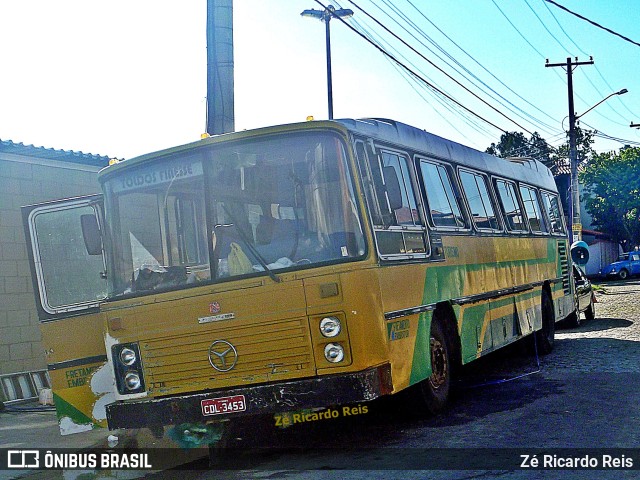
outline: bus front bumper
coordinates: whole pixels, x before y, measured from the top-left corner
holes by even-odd
[[[183,423],[204,423],[251,415],[271,414],[302,409],[319,408],[370,401],[393,391],[390,364],[383,365],[354,373],[324,376],[291,381],[204,392],[194,394],[153,399],[142,399],[115,402],[106,406],[108,426],[110,430],[119,429],[151,428],[167,425],[175,425]],[[227,405],[244,406],[241,411],[235,411],[231,408],[221,404],[227,401],[221,399],[242,399],[243,405],[236,401]],[[222,405],[230,413],[213,412],[212,404]]]

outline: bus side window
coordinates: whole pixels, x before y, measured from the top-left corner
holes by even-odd
[[[421,225],[417,209],[415,197],[408,170],[408,165],[406,157],[400,155],[392,152],[382,151],[382,168],[383,174],[393,167],[400,187],[400,194],[401,202],[392,210],[394,215],[395,225]],[[391,181],[384,177],[385,185]]]
[[[465,220],[461,212],[461,208],[454,192],[453,187],[449,173],[446,166],[421,160],[420,167],[428,205],[428,210],[434,226],[437,227],[463,229],[467,227]]]
[[[532,232],[537,233],[545,233],[548,231],[544,220],[542,214],[536,190],[532,187],[521,185],[520,187],[520,191],[523,201],[526,213]]]
[[[373,155],[365,154],[364,145],[359,141],[356,148],[365,185],[365,191],[372,215],[374,225],[383,227],[400,226],[420,226],[421,222],[416,205],[416,200],[409,173],[407,158],[403,155],[387,151],[383,151]],[[397,205],[391,205],[389,189],[393,188],[395,199],[398,195],[396,191],[399,186],[400,193]],[[395,178],[388,173],[395,173]]]
[[[461,170],[459,175],[470,209],[473,221],[477,229],[482,230],[500,230],[500,225],[498,219],[495,213],[494,205],[490,195],[486,177],[480,174],[468,171]]]
[[[410,175],[408,159],[406,155],[387,150],[374,150],[358,140],[355,146],[366,198],[374,228],[379,253],[383,256],[391,255],[424,254],[428,251],[423,223],[418,212],[416,197]]]
[[[370,161],[363,142],[356,142],[356,150],[362,179],[363,179],[365,194],[370,211],[372,219],[374,225],[383,227],[390,225],[392,216],[389,204],[386,202],[384,184],[382,178],[381,170],[374,164],[372,160]],[[372,156],[376,154],[371,152]]]
[[[557,195],[546,192],[542,192],[543,205],[550,223],[550,229],[553,234],[564,234],[564,226],[561,213],[559,199]]]
[[[523,232],[527,231],[527,226],[525,222],[515,188],[515,184],[513,182],[497,179],[495,184],[503,214],[509,231],[516,232]]]

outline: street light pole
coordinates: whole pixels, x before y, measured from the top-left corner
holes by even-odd
[[[328,117],[330,120],[333,119],[333,102],[332,79],[331,56],[330,27],[331,16],[328,9],[333,7],[330,4],[327,8],[326,14],[324,15],[326,42],[327,87],[328,103]]]
[[[330,21],[332,17],[348,18],[353,15],[353,11],[349,9],[338,9],[337,11],[333,5],[328,5],[325,10],[308,9],[301,12],[301,16],[315,18],[321,21],[325,22],[326,48],[327,82],[328,106],[328,118],[333,120],[333,98],[332,79],[331,56],[330,29]]]
[[[621,89],[620,91],[611,93],[606,97],[591,107],[580,115],[576,117],[576,120],[583,116],[613,96],[620,95],[622,95],[628,93],[628,91],[625,87],[625,89]]]

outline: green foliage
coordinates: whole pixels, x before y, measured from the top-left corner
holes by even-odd
[[[578,162],[583,163],[596,153],[592,147],[594,140],[593,138],[595,131],[581,129],[580,127],[576,126],[575,130],[576,136],[576,144],[578,156]],[[570,149],[568,137],[568,131],[567,133],[567,141],[555,149],[553,157],[554,161],[556,162],[564,160],[564,161],[568,162]]]
[[[616,240],[620,242],[627,241],[631,245],[640,245],[640,148],[625,147],[618,152],[611,152],[593,155],[589,161],[585,163],[579,177],[584,186],[586,208],[593,220],[593,225],[597,226],[598,230],[610,234]]]
[[[512,157],[531,157],[537,159],[555,172],[554,165],[561,164],[569,165],[569,146],[568,135],[566,142],[556,148],[550,145],[535,131],[528,140],[522,132],[508,132],[501,135],[500,140],[497,144],[493,143],[484,152],[503,158]],[[576,126],[576,143],[579,162],[584,162],[595,153],[592,147],[593,141],[593,131],[580,129],[582,128]]]
[[[552,165],[552,155],[554,151],[553,147],[549,146],[545,140],[535,131],[528,140],[522,132],[507,132],[502,135],[498,143],[492,143],[490,147],[485,152],[502,158],[513,157],[531,157],[540,161],[549,167]]]

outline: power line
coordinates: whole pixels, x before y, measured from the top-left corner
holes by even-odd
[[[583,55],[587,56],[590,55],[583,50],[582,50],[580,46],[572,39],[560,23],[547,4],[544,0],[542,0],[542,2],[545,7],[556,23],[560,29],[569,40]]]
[[[511,26],[530,47],[543,59],[546,59],[545,55],[542,54],[524,35],[515,25],[502,9],[498,5],[495,0],[491,0],[494,5]],[[566,80],[562,77],[560,73],[554,70],[553,72],[564,82],[566,83]]]
[[[589,54],[582,49],[567,32],[552,11],[549,6],[544,0],[540,0],[555,22],[565,36],[583,55],[588,56]],[[605,96],[592,80],[590,76],[583,70],[580,71],[586,79],[592,86],[601,98]],[[604,77],[597,65],[593,65],[596,71],[610,91],[614,89],[612,88]],[[623,119],[622,116],[611,104],[607,104],[607,107]],[[597,112],[599,115],[608,120],[619,125],[623,125],[607,117],[600,112]],[[625,106],[624,102],[620,102]]]
[[[382,8],[377,7],[414,39],[459,74],[469,81],[480,90],[520,118],[538,125],[541,129],[549,133],[555,128],[522,109],[489,85],[465,66],[427,34],[405,13],[398,7],[388,0],[381,0],[385,5],[439,51],[456,65],[455,66],[425,44],[395,18]],[[427,21],[452,43],[472,60],[506,88],[522,100],[551,119],[555,119],[521,96],[503,82],[453,40],[418,9],[411,1],[406,1]],[[456,66],[460,67],[464,72],[459,71]],[[371,0],[374,5],[375,1]]]
[[[547,32],[558,44],[563,49],[564,49],[567,54],[571,55],[571,53],[548,28],[545,23],[542,20],[537,13],[531,6],[527,0],[523,0],[525,3]]]
[[[534,104],[530,102],[516,92],[477,60],[456,42],[452,39],[419,9],[415,5],[411,0],[406,0],[419,14],[460,50],[468,57],[503,86],[533,108],[535,109],[552,120],[556,119],[542,110]],[[544,123],[538,120],[539,123],[544,124]]]
[[[465,110],[503,133],[508,133],[505,129],[499,127],[493,123],[467,107],[437,87],[403,63],[401,62],[391,54],[351,26],[347,21],[340,17],[335,17],[355,33],[373,46],[383,54],[392,60],[434,90]],[[324,9],[328,8],[319,0],[313,0]]]
[[[553,34],[542,19],[527,0],[523,0],[542,26],[553,39],[568,55],[573,56],[569,49]],[[587,55],[573,40],[562,27],[557,19],[545,3],[547,9],[565,35],[576,47],[580,51]],[[606,96],[598,88],[592,80],[590,76],[584,72],[582,72],[587,81],[599,95],[601,97]],[[595,112],[600,116],[613,123],[617,123],[605,115],[601,112]],[[580,94],[574,95],[578,98],[588,106],[588,102],[585,101]]]
[[[348,1],[387,32],[416,54],[422,58],[447,77],[470,94],[499,114],[528,133],[533,133],[490,104],[472,91],[438,66],[397,35],[390,30],[383,24],[381,22],[371,15],[352,0]],[[319,0],[315,1],[319,3]]]
[[[618,142],[624,145],[633,145],[640,146],[640,142],[622,138],[611,136],[603,132],[598,130],[584,122],[580,122],[592,129],[594,136]]]
[[[431,103],[417,87],[419,86],[431,96],[438,103],[452,114],[464,117],[467,125],[483,135],[491,135],[491,133],[478,122],[476,118],[470,115],[455,105],[449,102],[435,91],[426,87],[424,83],[419,79],[410,74],[397,64],[385,56],[384,57],[403,78],[422,100],[431,106]],[[385,49],[394,51],[397,55],[401,57],[415,69],[420,70],[411,61],[383,38],[368,29],[365,24],[352,17],[351,22],[373,41],[384,46]],[[437,107],[432,110],[439,116],[464,138],[465,136]],[[340,3],[334,2],[338,5]]]
[[[565,7],[552,0],[544,0],[549,3],[550,3],[563,10],[589,23],[614,35],[619,37],[624,40],[637,46],[640,46],[640,43],[634,41],[629,38],[610,29],[601,25],[596,22],[589,19],[577,13],[572,11]]]
[[[491,1],[510,25],[537,54],[543,58],[545,58],[542,54],[524,35],[515,25],[504,11],[500,7],[495,0]],[[568,50],[549,30],[544,22],[527,1],[528,7],[534,14],[538,20],[545,29],[564,50],[568,52]],[[585,53],[568,34],[546,4],[547,9],[565,35],[577,48],[580,52]],[[601,97],[605,96],[597,87],[586,72],[581,73]],[[598,111],[596,114],[613,123],[619,125],[624,125]],[[610,90],[614,90],[606,80],[597,66],[595,66],[596,71]],[[574,94],[585,106],[590,104],[578,92]],[[624,102],[620,102],[630,114],[635,115]],[[554,73],[566,84],[566,80],[554,69]],[[614,109],[611,105],[607,106],[622,118],[621,114]],[[544,2],[547,0],[541,0]]]

